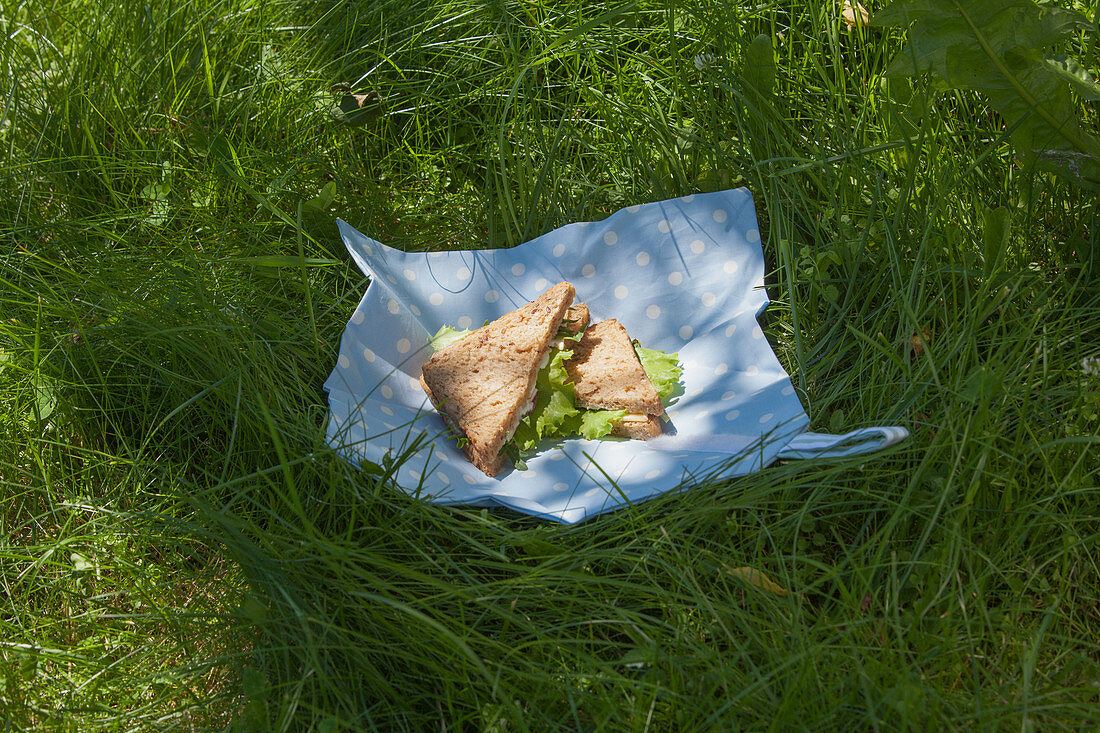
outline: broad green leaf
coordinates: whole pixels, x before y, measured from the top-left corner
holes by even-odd
[[[329,208],[335,200],[337,192],[336,182],[329,182],[321,189],[315,197],[303,203],[303,209],[317,213],[323,212]]]
[[[32,411],[36,420],[40,422],[47,420],[54,412],[57,406],[58,402],[55,389],[46,381],[38,377],[34,378],[35,400],[32,406]]]
[[[1100,101],[1100,86],[1085,69],[1081,66],[1077,60],[1063,56],[1046,59],[1043,62],[1046,67],[1055,74],[1070,84],[1071,89],[1083,99],[1090,101]]]
[[[193,208],[208,208],[215,202],[216,195],[213,182],[209,180],[198,184],[196,188],[192,191],[190,196],[191,202]]]
[[[1012,142],[1025,166],[1037,162],[1076,178],[1092,181],[1100,172],[1095,160],[1100,157],[1100,140],[1079,122],[1070,89],[1087,99],[1100,98],[1100,88],[1075,61],[1051,55],[1048,50],[1087,24],[1084,17],[1077,12],[1025,0],[896,0],[874,17],[872,25],[908,27],[908,42],[887,67],[886,74],[914,76],[931,72],[934,84],[946,88],[972,89],[984,93],[1012,132]],[[1072,151],[1081,156],[1078,160],[1056,151]]]
[[[268,684],[266,679],[262,673],[253,667],[244,667],[241,674],[242,690],[246,697],[256,700],[265,698],[268,690]]]
[[[159,226],[167,222],[170,214],[169,197],[171,193],[171,184],[167,179],[146,185],[142,190],[142,197],[151,202],[151,212],[143,221],[154,226]]]
[[[659,650],[655,645],[647,644],[634,647],[630,649],[619,659],[618,663],[627,667],[636,668],[643,668],[645,664],[655,662],[658,656]]]
[[[744,71],[744,77],[746,82],[763,96],[769,98],[773,95],[776,77],[776,64],[771,36],[760,34],[750,44],[746,52]]]
[[[960,398],[972,404],[983,404],[988,405],[992,399],[1003,391],[1003,380],[997,372],[985,366],[981,366],[971,371],[960,392]]]
[[[142,194],[143,198],[153,201],[166,200],[171,191],[171,185],[166,181],[162,181],[157,182],[146,185],[142,190]]]
[[[872,17],[869,25],[882,27],[895,26],[906,26],[919,19],[925,19],[944,11],[944,3],[940,0],[895,0]]]

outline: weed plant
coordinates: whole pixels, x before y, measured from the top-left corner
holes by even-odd
[[[347,730],[1076,729],[1100,724],[1100,446],[1100,278],[1096,195],[1015,159],[1004,124],[976,93],[931,91],[921,80],[883,77],[902,35],[842,19],[841,4],[533,1],[164,0],[0,0],[0,481],[0,725],[4,730]],[[812,465],[782,464],[741,479],[708,483],[571,527],[500,512],[420,504],[341,460],[324,445],[324,380],[335,361],[339,334],[367,284],[336,237],[336,215],[385,243],[413,250],[514,245],[570,221],[600,219],[624,205],[747,185],[760,215],[772,302],[765,329],[819,431],[905,424],[912,438],[884,454]]]

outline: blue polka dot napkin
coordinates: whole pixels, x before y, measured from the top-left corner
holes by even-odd
[[[874,451],[907,436],[903,428],[869,428],[838,437],[807,433],[809,418],[756,320],[769,303],[764,287],[764,261],[752,197],[746,189],[737,189],[627,207],[598,223],[571,223],[511,249],[408,253],[383,245],[339,221],[340,234],[354,260],[371,281],[342,336],[337,365],[325,384],[330,404],[328,443],[349,460],[389,467],[399,455],[411,455],[391,477],[399,487],[423,499],[446,504],[501,506],[568,524],[669,491],[757,471],[777,459],[818,458]],[[644,346],[678,353],[683,369],[683,391],[668,404],[664,435],[649,441],[571,439],[545,445],[527,461],[528,471],[507,470],[490,479],[468,462],[419,387],[420,366],[432,355],[426,341],[443,325],[477,327],[523,305],[563,279],[571,282],[596,321],[614,317]]]

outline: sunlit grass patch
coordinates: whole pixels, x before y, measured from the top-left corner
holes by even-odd
[[[975,91],[934,92],[921,80],[882,76],[901,44],[899,33],[845,20],[843,3],[797,7],[650,3],[257,3],[235,0],[106,4],[91,0],[42,6],[0,1],[0,147],[0,606],[0,720],[16,729],[570,729],[1074,727],[1093,724],[1098,696],[1096,516],[1099,416],[1096,198],[1088,189],[1022,163],[994,106]],[[514,245],[570,221],[600,219],[625,205],[743,185],[754,193],[773,302],[763,326],[819,431],[900,423],[913,435],[887,454],[815,465],[783,464],[735,481],[717,481],[567,528],[504,512],[427,506],[340,459],[324,445],[325,381],[344,325],[367,284],[336,237],[336,215],[381,241],[414,250]]]

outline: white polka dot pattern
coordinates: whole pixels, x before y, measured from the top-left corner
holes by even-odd
[[[349,460],[380,464],[418,439],[427,447],[412,455],[394,476],[399,486],[436,502],[508,507],[568,523],[684,486],[681,482],[717,469],[724,476],[739,475],[765,467],[809,423],[796,393],[754,318],[767,305],[760,235],[749,193],[738,190],[692,195],[661,202],[627,207],[601,222],[568,225],[512,249],[421,253],[403,252],[371,240],[339,221],[341,237],[372,282],[342,335],[337,362],[325,386],[329,396],[328,441]],[[508,471],[491,480],[470,465],[419,387],[420,366],[430,355],[426,340],[443,324],[469,329],[513,309],[564,278],[573,283],[596,319],[617,317],[644,346],[678,352],[684,370],[682,392],[665,408],[671,423],[665,434],[649,442],[568,440],[528,457],[529,471]]]

